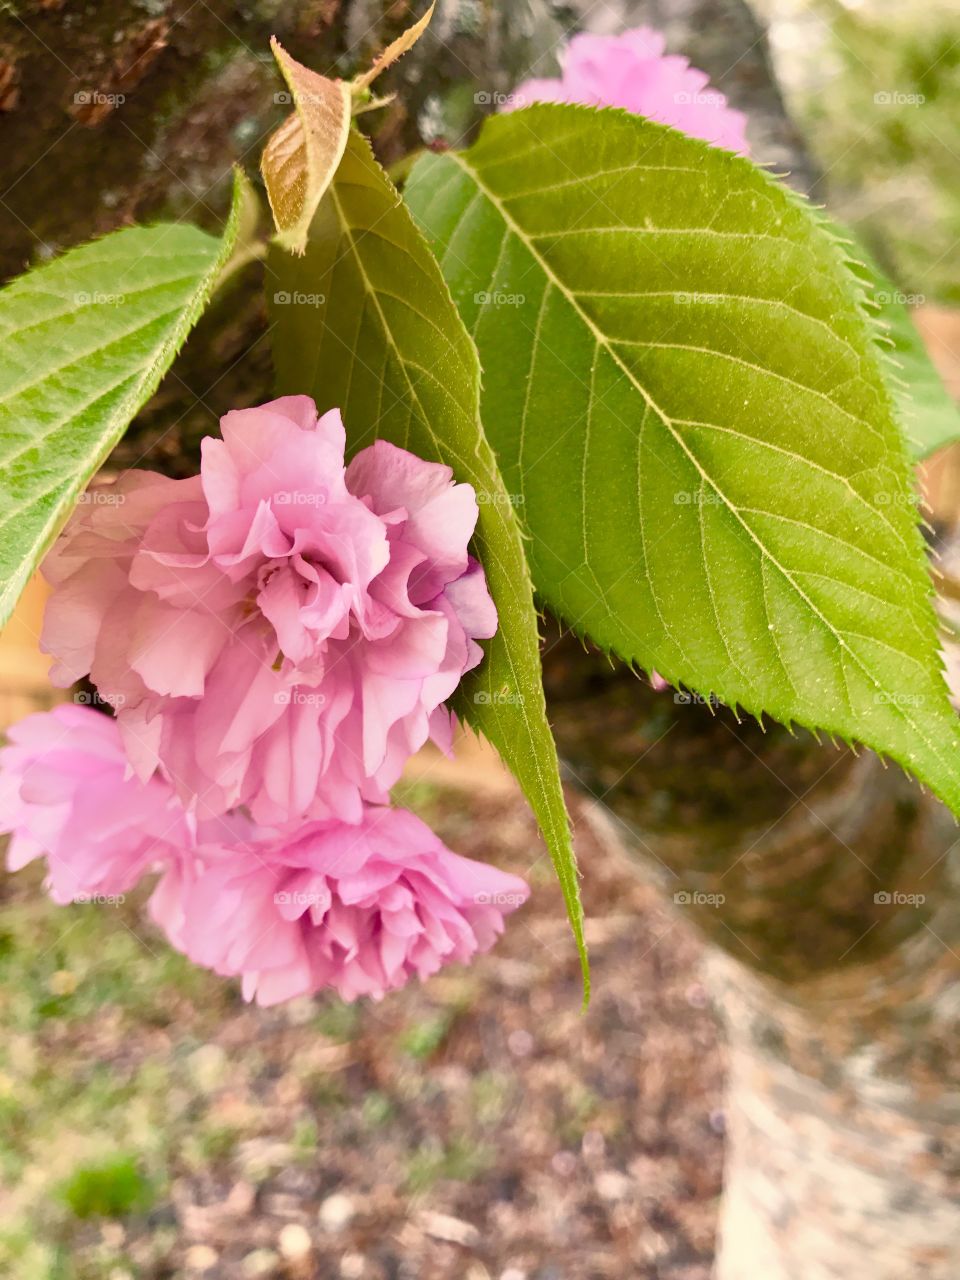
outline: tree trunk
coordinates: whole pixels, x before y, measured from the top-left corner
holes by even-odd
[[[241,163],[256,183],[262,144],[290,109],[275,97],[283,85],[269,52],[269,37],[275,33],[292,55],[324,73],[349,74],[362,67],[424,7],[419,0],[305,0],[290,5],[273,0],[104,0],[79,12],[65,0],[27,0],[0,7],[0,120],[5,143],[0,158],[0,281],[65,248],[134,221],[178,217],[217,231],[229,207],[232,163]],[[555,51],[572,18],[569,5],[549,0],[513,0],[508,4],[477,4],[475,0],[440,0],[431,28],[416,47],[378,80],[378,92],[395,99],[362,119],[382,160],[389,162],[424,142],[465,140],[500,93],[510,89],[534,61]],[[197,470],[200,438],[215,431],[223,412],[262,401],[271,393],[272,369],[261,281],[254,267],[217,295],[156,395],[137,417],[113,456],[115,467],[150,466],[177,476]]]
[[[788,989],[760,980],[727,958],[715,957],[709,969],[724,1015],[728,1047],[725,1176],[716,1275],[721,1280],[853,1280],[861,1276],[876,1280],[954,1280],[960,1272],[960,1095],[957,1078],[957,959],[931,932],[877,964],[860,966],[809,989]]]

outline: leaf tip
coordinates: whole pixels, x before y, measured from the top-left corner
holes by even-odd
[[[350,86],[354,95],[362,95],[367,92],[371,83],[385,70],[395,62],[417,42],[431,21],[436,5],[436,0],[432,0],[427,10],[415,23],[389,44],[374,60],[368,70],[355,78]]]

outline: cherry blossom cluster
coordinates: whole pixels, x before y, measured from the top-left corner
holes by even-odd
[[[52,588],[42,635],[55,683],[67,688],[87,676],[114,715],[70,704],[27,717],[0,754],[0,798],[12,869],[46,856],[50,895],[59,903],[124,893],[147,872],[160,873],[149,911],[175,947],[219,974],[241,977],[245,996],[266,1005],[331,986],[345,998],[375,996],[488,948],[529,889],[519,878],[452,853],[414,814],[389,806],[389,794],[409,758],[429,739],[448,751],[453,727],[447,700],[484,655],[478,641],[493,636],[498,622],[482,569],[467,549],[479,512],[472,487],[454,482],[450,469],[378,440],[345,464],[345,432],[338,410],[320,416],[308,397],[290,397],[224,416],[221,437],[204,439],[200,474],[182,480],[131,470],[81,503],[43,566]]]
[[[665,36],[650,27],[638,27],[615,35],[575,34],[560,55],[561,75],[557,78],[530,78],[519,85],[502,106],[508,111],[538,102],[578,103],[597,107],[617,107],[656,121],[730,151],[748,155],[750,149],[746,134],[747,118],[743,113],[729,106],[725,95],[710,86],[707,73],[690,65],[686,57],[665,53]]]

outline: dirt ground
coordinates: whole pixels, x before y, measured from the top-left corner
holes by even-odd
[[[31,872],[4,878],[0,921],[0,1274],[22,1280],[252,1280],[272,1277],[302,1280],[708,1280],[723,1146],[722,1071],[714,1021],[697,971],[698,946],[685,925],[665,910],[610,839],[598,837],[572,794],[593,964],[594,1000],[582,1015],[577,964],[553,874],[531,818],[509,782],[482,758],[457,767],[427,765],[405,787],[405,799],[464,854],[486,857],[528,877],[535,891],[490,956],[374,1005],[319,1000],[263,1011],[243,1005],[236,990],[171,953],[143,920],[141,899],[115,907],[53,907]]]

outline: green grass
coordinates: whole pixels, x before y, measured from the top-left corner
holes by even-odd
[[[110,1160],[78,1167],[59,1189],[60,1196],[75,1216],[83,1219],[92,1217],[121,1218],[132,1213],[143,1211],[151,1206],[156,1196],[156,1189],[151,1180],[144,1175],[134,1156],[118,1156]]]
[[[368,1093],[364,1099],[361,1111],[361,1118],[364,1126],[368,1129],[373,1130],[381,1128],[390,1123],[395,1114],[395,1106],[389,1097],[380,1091],[375,1090]]]
[[[348,1004],[332,996],[314,1016],[314,1024],[320,1033],[330,1039],[340,1042],[349,1042],[357,1033],[361,1018],[360,1007],[355,1004]]]
[[[190,1033],[199,1044],[212,1035],[237,996],[232,988],[173,953],[145,922],[141,897],[116,908],[92,906],[56,907],[43,893],[39,868],[12,877],[0,914],[0,1194],[4,1199],[3,1230],[0,1234],[0,1274],[30,1280],[103,1280],[114,1269],[101,1258],[87,1271],[73,1258],[72,1235],[80,1218],[118,1217],[147,1208],[165,1181],[191,1101],[187,1062],[147,1050],[153,1028],[167,1027],[190,1010]],[[199,1124],[205,1162],[216,1160],[227,1138]]]
[[[411,1193],[424,1193],[440,1181],[454,1181],[469,1182],[481,1177],[492,1165],[493,1159],[491,1151],[483,1144],[464,1137],[456,1137],[444,1145],[426,1142],[412,1155],[408,1163],[406,1175],[406,1189]]]
[[[434,1055],[446,1039],[459,1013],[458,1008],[448,1008],[412,1024],[401,1036],[399,1046],[402,1052],[419,1061],[425,1061]]]

